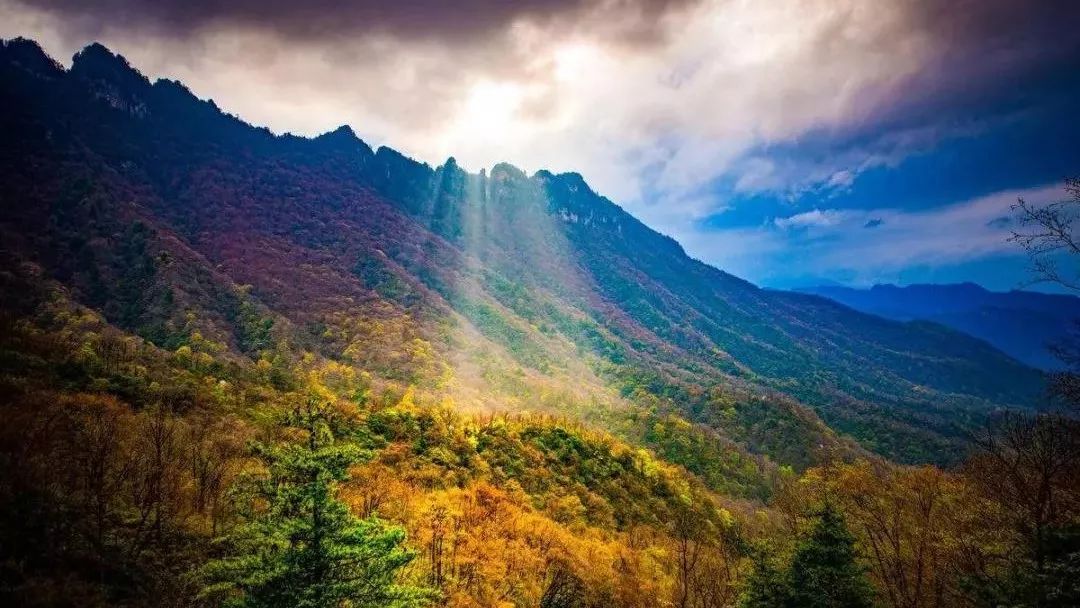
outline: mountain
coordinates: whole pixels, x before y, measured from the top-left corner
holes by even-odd
[[[0,231],[6,287],[5,314],[18,323],[56,293],[163,353],[195,354],[270,373],[285,361],[328,361],[365,373],[375,391],[440,400],[461,411],[546,412],[582,420],[649,448],[720,486],[751,494],[761,491],[761,471],[782,464],[801,469],[833,455],[873,451],[904,462],[952,462],[964,452],[964,433],[999,407],[1036,405],[1043,375],[974,338],[932,323],[895,323],[812,295],[764,290],[687,255],[676,241],[652,230],[588,186],[579,174],[540,171],[530,176],[508,164],[469,174],[452,159],[435,168],[386,147],[373,150],[347,126],[314,138],[279,135],[243,122],[171,80],[151,82],[119,56],[95,43],[77,54],[67,71],[31,41],[18,39],[0,48],[0,168]],[[287,373],[270,384],[288,388]],[[703,449],[724,456],[704,460]]]
[[[829,298],[859,311],[901,321],[921,320],[934,322],[984,340],[1012,357],[1033,367],[1048,370],[1059,370],[1064,365],[1054,355],[1052,348],[1074,330],[1080,318],[1080,298],[1016,290],[1004,293],[989,291],[974,283],[947,285],[914,285],[901,287],[892,285],[876,285],[868,289],[856,289],[839,286],[818,286],[798,290]]]

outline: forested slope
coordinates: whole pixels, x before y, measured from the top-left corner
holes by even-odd
[[[546,393],[560,411],[581,405],[588,415],[633,403],[672,411],[783,462],[804,466],[826,429],[799,402],[875,451],[905,460],[948,460],[957,454],[956,433],[999,404],[1031,404],[1040,375],[974,340],[936,328],[889,323],[815,298],[765,291],[686,256],[678,244],[648,228],[590,189],[576,174],[528,176],[506,164],[479,175],[466,173],[451,160],[435,170],[383,147],[374,153],[346,127],[311,140],[256,129],[195,98],[179,82],[151,82],[101,46],[87,47],[66,72],[29,42],[11,42],[4,47],[4,228],[8,254],[38,264],[111,322],[168,349],[180,347],[194,326],[236,351],[255,356],[273,341],[244,325],[260,314],[278,333],[322,354],[400,380],[444,384],[466,408],[537,409],[535,394]],[[358,344],[415,345],[413,351],[385,353]],[[764,431],[777,425],[802,431],[791,437]]]
[[[89,46],[66,71],[28,40],[0,46],[0,364],[5,423],[2,437],[3,592],[29,604],[217,604],[197,574],[252,517],[243,505],[250,478],[289,474],[287,462],[310,467],[318,440],[349,453],[318,472],[314,495],[346,504],[339,516],[364,518],[401,565],[400,578],[453,606],[725,606],[742,590],[759,540],[777,539],[777,554],[791,555],[821,497],[798,498],[797,475],[878,454],[907,462],[954,462],[967,450],[962,436],[1000,406],[1034,406],[1041,375],[980,342],[936,326],[893,323],[810,296],[768,292],[701,262],[592,191],[577,174],[525,173],[507,164],[472,175],[451,160],[435,169],[384,147],[374,152],[346,127],[310,140],[252,127],[171,81],[150,82],[104,46]],[[334,423],[307,428],[295,422],[306,407]],[[273,503],[268,482],[253,504]]]

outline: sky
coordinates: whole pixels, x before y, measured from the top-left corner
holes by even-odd
[[[593,187],[650,225],[678,239],[691,255],[765,286],[975,281],[995,290],[1023,286],[1031,277],[1024,258],[1010,242],[1011,206],[1020,197],[1035,203],[1061,199],[1063,177],[1080,175],[1080,2],[1065,0],[468,0],[337,1],[333,0],[0,0],[0,37],[31,37],[62,62],[91,41],[101,42],[149,76],[175,78],[229,112],[274,131],[316,136],[346,123],[372,146],[387,145],[436,166],[451,156],[473,172],[505,160],[526,170],[579,171]]]

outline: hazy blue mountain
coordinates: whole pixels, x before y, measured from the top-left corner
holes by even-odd
[[[803,288],[796,291],[824,296],[860,311],[902,321],[917,320],[933,321],[982,339],[1022,362],[1043,369],[1058,369],[1061,365],[1051,348],[1067,337],[1080,317],[1080,298],[1025,291],[993,292],[971,283],[962,284],[897,286],[893,285],[876,285],[869,289],[858,289],[831,285]]]

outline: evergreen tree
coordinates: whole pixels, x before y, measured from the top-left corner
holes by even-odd
[[[1042,606],[1060,608],[1080,606],[1080,525],[1074,524],[1056,529],[1049,534],[1047,564],[1040,589],[1045,596]]]
[[[964,590],[982,606],[1008,606],[1018,608],[1074,608],[1080,605],[1080,526],[1073,525],[1046,531],[1043,556],[1044,562],[1040,567],[1030,555],[1013,556],[1008,568],[996,572],[971,577],[964,581]]]
[[[266,474],[249,480],[243,493],[244,522],[222,539],[228,554],[205,565],[199,573],[208,584],[202,595],[209,598],[220,598],[225,606],[292,608],[404,608],[423,605],[428,596],[426,590],[397,584],[399,572],[415,555],[403,547],[404,531],[373,518],[362,520],[352,515],[345,504],[335,498],[335,485],[346,478],[348,467],[361,458],[362,452],[354,445],[336,442],[336,419],[327,408],[312,400],[289,415],[286,425],[303,429],[304,441],[279,445],[253,444],[253,455],[265,465]]]
[[[809,537],[800,544],[793,557],[788,577],[790,593],[788,604],[791,608],[870,608],[873,604],[873,592],[863,569],[857,562],[853,536],[847,528],[842,516],[834,507],[827,503]]]
[[[765,548],[760,548],[752,554],[752,569],[746,581],[739,603],[739,608],[785,608],[789,600],[789,591],[786,578],[774,565],[769,554]]]

